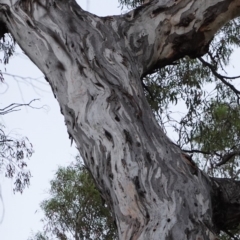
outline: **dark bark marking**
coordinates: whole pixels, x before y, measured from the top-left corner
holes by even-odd
[[[133,18],[137,17],[135,16],[139,14],[140,14],[142,10],[143,10],[145,6],[143,5],[139,6],[137,8],[133,10]],[[126,16],[131,18],[132,16],[129,14]]]
[[[124,189],[120,182],[118,180],[118,184],[122,192],[124,192]]]
[[[108,131],[104,129],[104,132],[106,137],[109,141],[113,143],[113,148],[114,146],[114,141],[112,135],[111,135],[109,131],[108,133]]]
[[[184,153],[182,153],[183,158],[188,165],[189,167],[190,165],[190,172],[194,175],[198,175],[198,168],[195,162],[193,161],[192,156]]]
[[[177,26],[187,27],[195,18],[194,14],[189,14],[189,15],[181,19],[178,25]]]
[[[59,70],[64,71],[66,71],[66,69],[62,63],[63,62],[58,61],[56,66]]]
[[[77,13],[79,12],[74,8],[73,9],[73,13],[82,21],[86,20],[83,18],[81,13]],[[78,4],[77,6],[79,7]]]
[[[94,158],[91,156],[90,161],[91,159],[91,163],[94,167],[95,163]]]
[[[114,19],[114,16],[104,16],[100,18],[104,21],[103,22],[105,23],[110,21],[111,23]]]
[[[31,28],[35,28],[33,24],[27,19],[26,21],[27,25]]]
[[[133,180],[134,183],[137,191],[139,195],[139,196],[144,198],[144,196],[146,193],[142,188],[140,184],[139,177],[137,176],[135,176]]]
[[[131,146],[133,142],[133,141],[131,136],[129,132],[128,131],[124,129],[123,133],[124,132],[126,142],[130,144]]]
[[[0,21],[0,39],[4,38],[4,34],[9,32],[8,31],[6,24]]]
[[[160,7],[156,8],[156,9],[152,11],[152,16],[155,17],[161,13],[167,10],[167,7]]]
[[[137,147],[141,147],[141,143],[139,142],[136,143]]]
[[[217,9],[215,5],[208,8],[205,13],[203,17],[204,17],[205,21],[204,19],[203,26],[207,26],[208,25],[216,19],[220,14],[225,12],[228,11],[229,3],[230,5],[231,1],[222,1],[217,4],[218,8],[217,6]]]
[[[86,67],[81,64],[77,58],[75,60],[76,62],[81,75],[82,75],[87,78],[87,76],[84,72],[84,70]]]
[[[144,49],[144,46],[148,46],[148,35],[142,36],[137,36],[133,35],[131,36],[130,36],[129,40],[129,44],[133,52],[136,53],[143,50],[141,49]]]
[[[122,165],[125,169],[127,164],[125,159],[121,159]]]
[[[70,60],[72,57],[68,49],[66,48],[65,44],[61,38],[58,34],[58,33],[53,31],[52,29],[48,28],[39,22],[38,21],[38,25],[39,29],[40,29],[45,32],[48,33],[59,46],[58,47],[62,49],[65,52],[67,57],[69,57]],[[36,28],[35,25],[34,28]],[[53,51],[52,48],[51,51]]]
[[[208,43],[207,45],[203,45],[205,38],[204,34],[200,31],[196,33],[194,29],[186,34],[182,35],[178,35],[175,33],[169,36],[168,41],[173,43],[173,48],[177,54],[174,58],[179,58],[184,56],[187,55],[193,58],[200,56],[201,56],[206,53],[206,52],[208,48]],[[194,45],[193,45],[193,42],[199,43]]]
[[[78,121],[78,114],[77,117],[75,119],[75,123],[79,122]],[[57,92],[57,89],[56,90]]]
[[[112,172],[111,163],[111,155],[112,154],[108,153],[106,161],[106,172],[110,179],[112,180],[114,176]]]
[[[94,83],[95,85],[99,87],[104,89],[104,87],[101,83],[97,82],[98,83]]]
[[[67,106],[65,106],[65,110],[69,115],[70,116],[72,125],[72,128],[73,130],[76,124],[75,120],[76,122],[76,118],[74,110],[71,109]]]
[[[149,164],[151,164],[152,161],[151,156],[149,152],[146,153],[146,158]]]
[[[94,64],[96,68],[100,68],[101,70],[102,67],[98,60],[97,61],[96,55],[93,60],[93,64]],[[98,72],[97,70],[96,72]]]
[[[57,5],[55,1],[53,1],[53,7],[56,8],[57,8]]]
[[[10,10],[10,7],[8,6],[6,6],[6,9],[2,10],[0,10],[1,13],[2,11],[4,15],[7,20],[7,22],[11,22],[11,18],[12,14]],[[1,23],[2,25],[2,22]]]
[[[123,56],[125,55],[120,55],[122,56],[122,60],[121,63],[127,68],[129,68],[128,60],[127,57]]]
[[[120,119],[116,114],[115,119],[117,122],[120,122]]]
[[[118,100],[118,98],[116,94],[115,90],[111,90],[111,93],[109,97],[108,96],[106,100],[108,101],[106,102],[114,102],[112,101],[117,102]]]
[[[138,232],[141,227],[141,223],[139,222],[137,218],[134,219],[134,224],[130,223],[134,226],[133,229],[133,230],[130,240],[136,240],[137,238],[136,237],[136,233],[138,236]]]
[[[98,166],[96,167],[97,179],[100,179],[99,167]]]
[[[142,117],[142,111],[138,104],[137,100],[135,99],[134,98],[132,95],[125,91],[122,91],[122,94],[127,97],[126,101],[124,97],[124,99],[126,103],[131,106],[134,110],[133,110],[135,113],[135,115],[138,119]]]
[[[101,153],[102,152],[106,152],[106,147],[101,143],[103,142],[99,141],[99,145]]]

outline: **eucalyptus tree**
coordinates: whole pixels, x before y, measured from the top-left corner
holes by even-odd
[[[99,17],[83,10],[74,0],[47,0],[39,1],[19,0],[0,0],[0,38],[9,33],[29,57],[44,73],[60,106],[65,119],[70,138],[74,140],[87,167],[93,176],[103,197],[114,215],[120,239],[215,239],[220,230],[228,231],[238,226],[240,217],[239,182],[234,179],[212,178],[199,169],[192,159],[170,140],[159,125],[145,96],[147,76],[167,66],[171,67],[186,56],[192,59],[197,59],[219,79],[229,88],[238,95],[237,89],[218,73],[214,64],[209,64],[202,56],[208,53],[212,63],[216,62],[219,53],[214,56],[209,49],[217,32],[231,20],[240,16],[240,0],[214,0],[210,1],[190,0],[154,0],[139,6],[125,14],[118,16]],[[196,83],[192,84],[188,74],[189,69],[183,67],[181,81],[185,83],[187,96],[194,95],[185,102],[189,104],[200,101],[201,92],[194,89]],[[199,128],[185,142],[194,141],[201,144],[202,150],[206,150],[199,139],[204,128]],[[192,107],[186,117],[191,120],[192,113],[196,113]],[[226,113],[227,102],[220,110]],[[176,99],[177,94],[171,94],[172,100]],[[129,3],[135,5],[139,1]]]

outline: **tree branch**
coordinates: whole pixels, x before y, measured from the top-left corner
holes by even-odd
[[[240,77],[240,76],[232,77],[227,77],[223,76],[216,71],[214,66],[209,63],[206,61],[201,57],[197,58],[203,63],[203,65],[208,67],[217,78],[227,86],[237,95],[237,96],[239,100],[239,97],[240,91],[236,89],[233,85],[226,81],[225,78],[231,79],[235,79]]]
[[[240,155],[240,150],[236,150],[238,151],[234,151],[224,154],[226,155],[223,155],[221,160],[220,162],[216,164],[216,166],[220,166],[224,164],[225,164],[235,156]]]
[[[202,1],[194,1],[188,0],[184,2],[185,6],[191,3],[191,13],[184,12],[180,12],[182,1],[160,1],[155,0],[145,5],[143,5],[128,13],[124,16],[128,23],[130,19],[133,24],[134,28],[125,27],[131,34],[126,36],[128,40],[130,50],[135,53],[142,67],[142,76],[145,76],[150,73],[154,72],[155,69],[160,68],[182,57],[187,55],[193,58],[201,56],[208,52],[209,45],[217,31],[226,23],[235,17],[240,15],[239,1],[233,0],[218,1],[220,0],[206,1],[203,7],[202,5]],[[196,16],[206,16],[200,19]]]
[[[198,153],[205,154],[209,155],[213,153],[212,152],[208,152],[200,150],[194,149],[189,150],[185,149],[180,149],[183,151],[189,153]],[[215,151],[214,154],[217,154]]]
[[[35,101],[37,101],[40,99],[34,99],[29,102],[30,103],[25,104],[13,103],[2,109],[0,109],[0,115],[5,115],[12,112],[21,110],[17,108],[20,108],[18,107],[26,106],[30,107],[34,109],[40,109],[43,107],[39,108],[31,106],[31,103]]]

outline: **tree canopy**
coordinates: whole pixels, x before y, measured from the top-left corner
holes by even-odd
[[[44,231],[38,233],[30,238],[34,240],[49,239],[53,238],[62,240],[67,239],[87,239],[85,240],[95,239],[108,240],[117,239],[117,233],[114,220],[108,208],[97,189],[93,179],[90,173],[82,164],[79,157],[77,157],[77,161],[69,166],[67,167],[60,167],[56,172],[53,180],[51,180],[50,185],[49,198],[45,200],[41,203],[41,208],[43,211],[45,216],[42,220],[44,225]]]

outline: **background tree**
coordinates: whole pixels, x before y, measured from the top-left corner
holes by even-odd
[[[41,204],[41,208],[43,211],[45,216],[42,220],[44,225],[44,233],[38,233],[30,239],[38,240],[42,239],[52,239],[53,236],[56,239],[89,239],[87,240],[94,239],[111,240],[117,238],[117,233],[114,221],[109,209],[103,201],[91,175],[87,169],[81,164],[79,156],[76,162],[67,167],[60,167],[55,174],[54,178],[50,183],[49,199],[44,200]]]
[[[67,3],[61,1],[39,7],[27,8],[31,6],[20,1],[15,7],[2,5],[4,13],[1,18],[6,31],[10,31],[24,50],[46,75],[59,102],[71,137],[75,140],[85,162],[92,173],[101,191],[115,215],[118,225],[119,236],[124,239],[158,239],[160,235],[166,238],[181,239],[192,238],[213,239],[218,230],[228,230],[235,227],[239,222],[239,204],[238,197],[239,181],[210,178],[203,174],[192,161],[191,157],[184,154],[167,139],[157,125],[146,102],[139,82],[150,73],[154,73],[166,65],[173,65],[186,55],[197,59],[226,85],[219,84],[218,88],[233,91],[237,99],[238,90],[216,71],[215,55],[208,51],[213,36],[220,27],[234,17],[238,16],[238,1],[215,1],[207,2],[199,7],[200,1],[166,1],[168,2],[152,1],[120,17],[100,18],[85,12],[72,1]],[[184,90],[187,95],[186,105],[189,109],[187,115],[182,119],[184,131],[180,127],[180,146],[196,143],[201,146],[200,152],[206,155],[204,144],[200,137],[212,122],[201,127],[201,122],[197,125],[193,117],[203,110],[205,119],[207,107],[213,106],[214,102],[200,106],[202,92],[197,84],[188,81],[194,80],[187,76],[180,75]],[[235,109],[231,103],[220,97],[212,109],[213,115],[225,106]],[[180,74],[193,70],[190,58]],[[207,146],[213,152],[223,156],[223,149],[214,150]],[[210,63],[201,56],[209,53]],[[172,94],[169,99],[176,102],[176,94]],[[18,20],[28,17],[27,23]],[[216,129],[210,128],[210,132],[214,133]],[[163,74],[169,75],[165,68]],[[197,152],[191,147],[190,152]],[[159,106],[154,103],[155,110]],[[232,96],[227,94],[229,100]],[[78,46],[79,40],[82,46]]]

